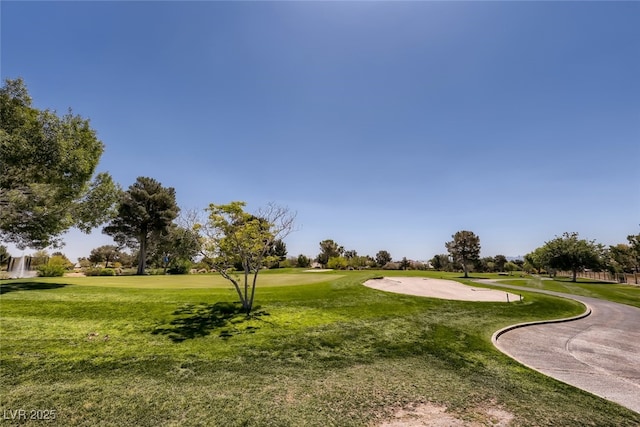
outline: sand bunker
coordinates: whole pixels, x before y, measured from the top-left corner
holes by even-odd
[[[452,280],[438,279],[419,277],[387,277],[380,279],[374,279],[366,281],[363,285],[376,289],[390,292],[420,296],[454,300],[500,302],[511,302],[520,300],[519,295],[498,290],[468,286]]]

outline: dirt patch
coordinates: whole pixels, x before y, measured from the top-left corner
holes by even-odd
[[[464,427],[464,422],[450,414],[446,414],[446,407],[437,405],[430,403],[426,403],[410,407],[397,410],[393,415],[394,419],[385,422],[379,425],[379,427],[420,427],[424,426],[447,427]]]
[[[508,426],[515,416],[511,413],[499,407],[488,407],[490,408],[485,408],[484,413],[488,418],[488,420],[492,422],[491,426],[499,427]]]
[[[504,427],[508,426],[515,416],[496,405],[475,408],[463,417],[452,413],[448,413],[446,407],[432,403],[422,403],[396,410],[393,415],[393,419],[384,422],[376,427],[484,427],[488,426],[495,427]]]

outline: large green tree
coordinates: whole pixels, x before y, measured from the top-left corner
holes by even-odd
[[[576,283],[577,277],[577,272],[587,268],[598,268],[602,266],[604,249],[603,245],[584,239],[580,239],[577,232],[565,233],[561,236],[557,236],[553,239],[547,242],[540,248],[534,252],[542,264],[547,267],[554,269],[572,271],[572,281]]]
[[[508,262],[506,256],[499,254],[494,257],[495,267],[496,271],[504,271],[505,267]]]
[[[547,262],[546,257],[547,255],[545,251],[542,247],[539,247],[524,256],[525,266],[525,270],[530,271],[534,271],[539,274],[540,274],[545,267],[547,267]]]
[[[377,266],[382,267],[388,263],[392,261],[392,257],[390,253],[385,250],[381,250],[376,253],[376,254],[375,258]]]
[[[244,312],[249,315],[253,306],[258,275],[261,269],[271,264],[280,257],[272,252],[275,242],[285,237],[293,230],[295,215],[286,208],[271,204],[253,214],[244,211],[246,202],[235,201],[228,204],[210,204],[207,210],[209,214],[208,222],[202,230],[206,237],[203,247],[204,253],[213,269],[232,283],[240,299]],[[236,271],[234,266],[238,264],[242,266],[242,277]]]
[[[437,271],[447,271],[446,268],[449,264],[449,256],[446,254],[438,254],[433,257],[433,258],[429,260],[430,266]]]
[[[305,254],[300,254],[299,256],[298,254],[296,265],[297,263],[297,267],[302,268],[306,268],[310,267],[311,263],[311,259],[304,255]]]
[[[173,223],[169,228],[168,232],[151,243],[150,254],[151,261],[166,268],[172,268],[185,263],[188,266],[201,251],[201,240],[199,234],[193,229],[182,226]]]
[[[315,260],[323,266],[326,267],[330,259],[336,257],[340,257],[344,252],[344,248],[331,239],[327,239],[319,242],[320,249],[320,253]]]
[[[0,90],[0,238],[23,249],[27,247],[42,248],[52,245],[57,246],[61,244],[61,234],[74,226],[85,232],[107,221],[111,215],[120,190],[107,173],[94,174],[104,147],[87,120],[70,112],[61,116],[54,111],[38,109],[32,106],[32,100],[22,79],[11,80],[7,79]]]
[[[118,247],[114,245],[105,245],[92,249],[88,258],[88,260],[95,264],[102,262],[105,262],[104,268],[108,268],[110,262],[114,262],[119,261],[120,255],[121,253]]]
[[[286,243],[281,239],[278,239],[274,241],[269,253],[270,256],[274,257],[274,261],[270,268],[280,268],[280,262],[284,261],[288,252],[286,247]]]
[[[479,259],[481,246],[480,245],[480,238],[470,231],[463,230],[457,232],[452,236],[453,240],[444,244],[452,258],[461,264],[463,268],[465,278],[468,278],[468,264],[473,262]]]
[[[146,261],[150,240],[159,238],[162,234],[167,234],[173,221],[177,217],[179,210],[175,196],[175,189],[171,187],[164,187],[157,180],[147,177],[138,177],[135,183],[130,186],[127,191],[123,192],[117,209],[117,215],[103,231],[106,234],[113,236],[114,240],[121,245],[126,245],[139,251],[137,274],[141,275],[145,273]]]

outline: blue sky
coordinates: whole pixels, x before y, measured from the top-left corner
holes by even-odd
[[[290,255],[317,255],[319,241],[329,238],[364,255],[387,249],[394,258],[428,259],[446,251],[444,244],[457,230],[471,230],[481,237],[482,255],[523,255],[566,231],[577,231],[583,237],[607,244],[621,243],[640,230],[640,35],[639,2],[24,2],[1,1],[1,78],[23,77],[37,108],[69,109],[89,119],[107,148],[99,166],[126,188],[139,176],[150,176],[176,189],[178,202],[185,209],[238,200],[247,201],[250,211],[272,200],[297,212],[299,230],[286,240]],[[76,231],[68,234],[64,251],[72,260],[111,240],[98,231],[87,237]]]

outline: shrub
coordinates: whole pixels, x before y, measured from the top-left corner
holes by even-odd
[[[37,270],[40,277],[60,277],[64,275],[65,270],[64,266],[56,264],[47,264],[38,266]]]
[[[80,267],[84,269],[86,269],[91,268],[92,264],[88,259],[84,258],[83,258],[79,260]]]
[[[185,274],[189,274],[192,266],[191,262],[187,260],[177,260],[167,271],[168,273],[174,275]]]
[[[293,257],[289,257],[279,263],[279,268],[293,268],[297,267],[297,258]]]
[[[211,265],[201,260],[201,261],[194,263],[192,267],[193,268],[199,271],[204,270],[209,271],[211,267]]]
[[[128,269],[122,268],[124,269],[119,269],[117,272],[118,275],[127,276],[131,276],[136,275],[137,271],[137,269],[133,268],[126,268]]]
[[[297,258],[297,267],[305,268],[309,268],[311,265],[311,259],[302,254],[300,254]]]
[[[382,268],[382,269],[387,270],[399,270],[400,268],[400,263],[396,262],[387,262]]]
[[[86,268],[84,272],[85,276],[98,276],[98,275],[100,268]]]
[[[421,262],[416,261],[412,261],[410,264],[410,269],[415,270],[427,270],[428,268],[429,267],[425,264]]]
[[[506,271],[508,271],[510,276],[514,271],[520,271],[520,267],[516,264],[513,262],[510,261],[506,263],[504,267]]]
[[[115,276],[116,274],[115,270],[110,268],[90,268],[85,271],[85,275],[88,276]]]
[[[342,257],[331,257],[328,261],[327,266],[328,268],[333,269],[346,269],[348,265],[348,262],[346,258]]]
[[[49,258],[49,260],[47,264],[50,265],[62,266],[65,270],[69,270],[73,269],[73,263],[72,263],[63,255],[54,255]]]

